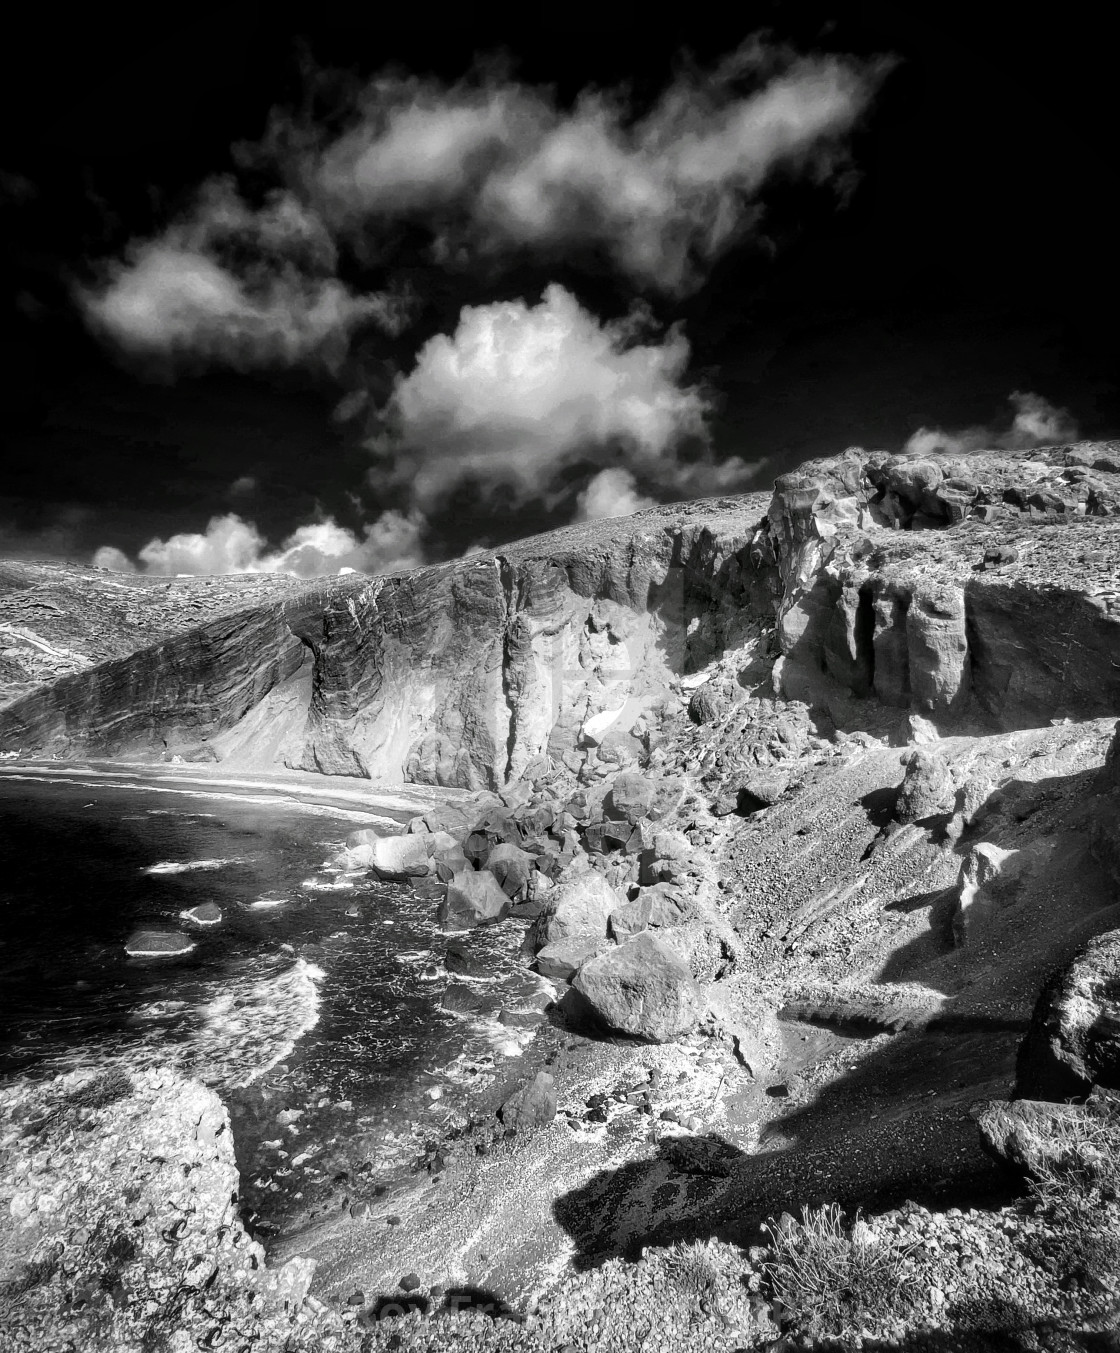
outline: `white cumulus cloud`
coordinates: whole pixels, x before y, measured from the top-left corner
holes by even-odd
[[[621,467],[609,467],[597,473],[577,497],[577,520],[592,520],[629,515],[656,505],[655,499],[639,494],[634,476],[631,472]]]
[[[403,447],[397,466],[410,480],[420,507],[444,498],[463,476],[508,483],[522,499],[539,496],[557,472],[594,449],[611,448],[633,463],[652,463],[669,456],[683,439],[703,436],[708,403],[701,390],[684,382],[690,348],[680,331],[672,330],[659,341],[638,341],[631,322],[601,323],[566,290],[554,284],[535,307],[521,300],[464,308],[454,334],[434,336],[420,351],[412,370],[397,380],[389,405],[389,420]]]
[[[212,518],[203,532],[182,532],[165,539],[154,538],[138,552],[138,564],[116,547],[104,546],[94,554],[93,566],[123,571],[140,571],[158,576],[286,573],[305,578],[336,574],[342,567],[366,573],[389,573],[416,567],[424,562],[421,538],[422,520],[392,510],[386,511],[357,534],[331,520],[299,526],[276,551],[267,550],[265,540],[255,526],[232,513]]]

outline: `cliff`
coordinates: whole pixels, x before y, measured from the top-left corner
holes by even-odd
[[[857,452],[807,465],[777,481],[773,496],[747,495],[658,508],[626,518],[576,526],[447,564],[388,577],[348,576],[309,584],[278,578],[160,580],[48,565],[9,565],[0,572],[0,749],[32,755],[214,760],[261,769],[287,766],[335,774],[480,788],[521,776],[541,757],[578,767],[649,758],[667,708],[702,677],[749,668],[751,687],[806,706],[838,729],[870,728],[905,743],[916,715],[943,731],[993,732],[1120,713],[1119,629],[1113,565],[1120,548],[1120,447],[1107,443],[950,457],[890,457]]]

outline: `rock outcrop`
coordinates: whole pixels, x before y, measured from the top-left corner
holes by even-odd
[[[635,757],[642,749],[641,719],[674,677],[718,651],[748,616],[769,610],[769,570],[751,551],[765,499],[751,495],[651,511],[620,522],[574,527],[497,551],[393,577],[349,577],[273,588],[267,603],[244,607],[232,591],[218,617],[191,628],[193,598],[185,602],[180,629],[151,647],[139,647],[30,689],[26,680],[0,708],[0,747],[42,754],[210,759],[259,768],[280,767],[471,788],[496,787],[520,775],[538,758]],[[115,580],[87,569],[80,579],[92,602],[118,587]]]
[[[1089,942],[1068,967],[1055,974],[1042,992],[1018,1058],[1016,1097],[1028,1099],[1059,1100],[1087,1095],[1094,1085],[1120,1091],[1120,931],[1112,930]]]
[[[1081,719],[1111,713],[1120,695],[1120,671],[1111,664],[1120,616],[1111,578],[1120,525],[1116,519],[1119,458],[1115,443],[948,457],[877,456],[853,452],[838,460],[814,462],[778,480],[768,518],[784,589],[778,622],[783,690],[793,697],[820,699],[822,675],[840,692],[921,714],[943,725],[971,717],[999,728],[1038,726],[1059,714]]]
[[[0,1090],[0,1200],[5,1216],[0,1252],[0,1344],[25,1353],[51,1348],[215,1347],[233,1337],[254,1353],[304,1339],[339,1337],[342,1321],[318,1303],[306,1303],[314,1262],[296,1257],[281,1267],[266,1267],[263,1247],[246,1233],[238,1209],[240,1184],[228,1114],[214,1092],[165,1070],[130,1077],[112,1068],[93,1076],[79,1073],[38,1084],[12,1080]]]

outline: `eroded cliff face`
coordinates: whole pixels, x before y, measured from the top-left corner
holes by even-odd
[[[1120,595],[1116,593],[1115,566],[1120,554],[1118,503],[1120,455],[1112,444],[1084,444],[1019,453],[983,453],[953,457],[875,457],[855,454],[809,465],[778,480],[768,520],[784,587],[778,619],[782,688],[788,696],[830,706],[843,722],[859,721],[844,695],[923,715],[944,732],[971,724],[1001,730],[1042,725],[1056,718],[1090,719],[1120,710],[1120,669],[1113,661],[1120,638]]]
[[[578,770],[590,758],[602,767],[648,759],[667,700],[677,708],[693,673],[804,705],[822,728],[872,728],[904,743],[918,715],[942,733],[1022,728],[1120,713],[1120,598],[1114,578],[1120,551],[1120,446],[1109,443],[947,457],[883,456],[854,451],[780,477],[772,494],[712,499],[574,527],[447,564],[390,577],[344,577],[306,585],[289,580],[157,580],[17,565],[0,577],[0,637],[9,699],[0,706],[0,749],[34,755],[206,759],[259,769],[296,769],[480,789],[531,773],[544,757]]]
[[[766,498],[751,495],[654,510],[629,519],[572,528],[442,566],[384,578],[349,577],[292,590],[260,605],[230,606],[216,618],[136,651],[64,674],[0,706],[0,747],[28,754],[213,759],[258,769],[291,767],[328,773],[476,788],[500,784],[545,756],[561,759],[581,746],[631,756],[642,747],[642,719],[678,675],[701,666],[735,639],[756,615],[772,615],[776,576],[756,538]]]
[[[643,721],[673,680],[734,643],[750,616],[772,611],[773,571],[754,545],[764,499],[756,496],[641,514],[633,519],[558,532],[442,567],[371,581],[332,602],[299,633],[315,654],[314,680],[300,765],[305,768],[473,788],[492,786],[521,775],[540,757],[562,760],[582,747],[633,754],[642,749]]]

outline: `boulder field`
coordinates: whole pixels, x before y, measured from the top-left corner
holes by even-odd
[[[447,1008],[487,975],[484,940],[506,935],[547,990],[484,1106],[432,1124],[424,1152],[448,1187],[384,1218],[370,1205],[283,1241],[275,1257],[314,1256],[316,1294],[338,1305],[356,1346],[389,1346],[369,1311],[408,1274],[410,1294],[459,1285],[498,1293],[526,1317],[510,1347],[583,1346],[595,1301],[629,1306],[675,1245],[733,1245],[740,1277],[717,1303],[693,1305],[706,1347],[751,1347],[798,1328],[770,1290],[762,1221],[788,1213],[777,1236],[796,1237],[800,1207],[834,1202],[864,1215],[862,1236],[921,1240],[907,1330],[868,1325],[864,1338],[954,1340],[968,1311],[1011,1311],[1020,1328],[1093,1329],[1120,1292],[1032,1266],[1046,1220],[1009,1202],[1026,1178],[1048,1171],[1085,1113],[1111,1115],[1120,1074],[1120,444],[1082,443],[1023,451],[904,457],[853,451],[780,477],[772,494],[717,498],[575,527],[403,575],[316,581],[124,578],[61,565],[13,564],[0,568],[0,621],[5,627],[0,753],[212,762],[237,771],[294,769],[449,790],[397,835],[356,831],[338,855],[342,867],[424,892],[446,936]],[[507,1345],[472,1325],[478,1347]],[[1106,1199],[1094,1225],[1117,1225]]]

